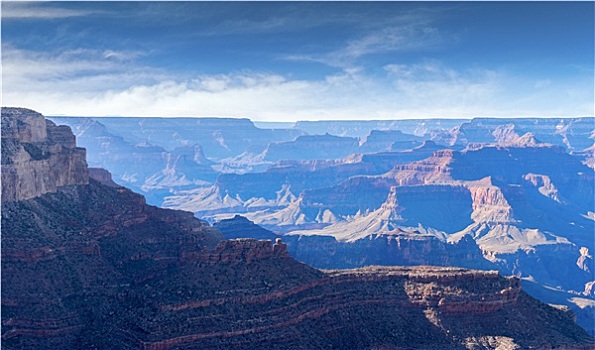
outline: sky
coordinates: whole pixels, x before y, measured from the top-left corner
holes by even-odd
[[[594,112],[594,2],[136,2],[1,2],[2,105],[31,108],[46,115],[89,116],[231,117],[247,117],[256,121],[448,118],[538,116],[592,116]]]

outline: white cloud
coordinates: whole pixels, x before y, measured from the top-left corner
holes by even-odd
[[[108,59],[112,59],[120,61],[130,61],[142,56],[142,53],[138,51],[120,51],[110,50],[106,50],[102,52],[102,54],[103,58]]]
[[[15,49],[9,43],[2,46],[2,69],[3,87],[7,90],[21,90],[31,93],[38,91],[56,90],[93,93],[110,89],[124,88],[136,83],[146,84],[159,81],[165,77],[159,70],[155,69],[137,67],[132,60],[142,54],[138,52],[126,52],[110,50],[95,50],[85,49],[69,50],[54,54]]]
[[[403,51],[432,47],[442,41],[442,37],[437,29],[429,26],[417,24],[411,24],[384,28],[380,30],[353,41],[349,42],[345,48],[337,53],[348,58],[357,58],[365,55],[388,52]]]
[[[412,65],[386,65],[384,77],[368,75],[362,68],[353,68],[315,80],[299,80],[276,74],[247,71],[216,75],[178,75],[139,65],[133,60],[122,59],[114,51],[75,50],[52,55],[20,50],[6,46],[3,52],[3,105],[27,107],[48,115],[101,116],[110,115],[133,116],[218,116],[249,117],[255,120],[291,121],[309,119],[369,119],[468,117],[479,115],[592,115],[592,86],[590,82],[573,82],[560,85],[555,82],[536,91],[531,80],[524,85],[502,72],[475,69],[462,71],[447,67],[434,60]]]
[[[455,41],[455,36],[439,31],[433,24],[436,19],[436,14],[422,10],[418,10],[381,22],[368,28],[367,33],[359,37],[343,43],[342,47],[336,50],[320,54],[301,54],[285,55],[284,59],[295,61],[305,61],[322,63],[333,67],[348,68],[354,66],[359,58],[370,55],[396,52],[417,51],[422,51]]]
[[[98,12],[94,11],[79,10],[46,6],[42,3],[21,2],[9,1],[10,2],[4,1],[1,6],[2,8],[2,20],[11,19],[56,19],[81,16],[85,16]]]
[[[357,39],[350,41],[343,47],[337,50],[323,54],[317,54],[309,55],[301,54],[287,55],[282,58],[293,61],[305,61],[322,63],[334,67],[348,68],[353,66],[358,59],[364,56],[376,54],[417,50],[424,50],[440,44],[445,40],[436,28],[416,25],[393,26],[395,27],[384,28]]]

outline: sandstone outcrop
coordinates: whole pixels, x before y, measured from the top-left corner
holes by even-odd
[[[585,247],[581,247],[580,250],[580,257],[578,258],[576,263],[578,267],[582,270],[586,272],[591,273],[595,272],[595,263],[594,263],[592,255],[590,255],[589,249]]]
[[[102,168],[89,168],[89,177],[105,185],[112,187],[119,187],[121,186],[117,184],[113,181],[112,177],[112,174],[106,170]]]
[[[2,201],[15,201],[37,197],[45,193],[54,192],[60,187],[68,185],[79,185],[88,183],[88,173],[84,148],[76,148],[74,135],[67,126],[57,126],[52,122],[47,120],[40,114],[30,110],[19,108],[2,108]]]
[[[474,222],[485,223],[507,223],[514,222],[512,208],[504,196],[500,188],[494,185],[489,177],[475,182],[469,183],[466,186],[470,191],[472,199],[472,207],[473,211],[471,217]]]
[[[218,244],[214,250],[207,253],[196,256],[199,260],[204,261],[210,264],[249,264],[256,260],[275,258],[288,258],[289,254],[287,250],[287,245],[282,242],[281,238],[277,238],[273,245],[270,240],[258,240],[242,238],[233,240],[226,240]]]

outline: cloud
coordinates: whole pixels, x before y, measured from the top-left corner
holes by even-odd
[[[358,59],[371,55],[399,52],[422,51],[434,48],[440,45],[455,42],[455,36],[440,30],[432,24],[438,17],[436,13],[420,9],[410,12],[393,18],[389,18],[369,26],[365,34],[347,41],[338,49],[324,53],[316,54],[291,54],[283,56],[285,60],[316,62],[325,64],[333,67],[346,68],[355,66]]]
[[[48,89],[54,90],[59,87],[67,91],[71,89],[81,92],[94,93],[108,89],[123,88],[135,83],[150,83],[155,82],[164,77],[160,70],[135,66],[134,59],[143,54],[136,51],[124,51],[85,49],[67,50],[56,53],[50,53],[16,49],[9,44],[3,44],[2,49],[2,67],[3,89],[20,90],[32,92]]]
[[[358,58],[365,55],[388,52],[413,50],[427,48],[441,42],[442,38],[437,28],[417,25],[412,25],[398,26],[387,28],[381,30],[350,42],[339,54],[351,58]]]
[[[444,65],[438,61],[428,61],[410,65],[397,64],[385,65],[385,76],[371,75],[361,68],[344,70],[313,80],[294,79],[280,74],[249,71],[238,71],[226,74],[175,74],[120,58],[134,55],[108,50],[74,50],[53,54],[21,50],[6,45],[3,51],[3,104],[31,108],[48,115],[99,116],[178,116],[201,117],[214,116],[249,117],[255,120],[285,121],[327,119],[371,119],[469,117],[480,115],[510,116],[519,115],[592,115],[592,83],[587,81],[560,82],[552,79],[552,84],[535,90],[534,80],[524,83],[502,72],[476,69],[458,70]]]
[[[46,6],[44,3],[14,2],[10,2],[4,1],[1,6],[2,8],[2,20],[11,19],[58,19],[62,18],[86,16],[97,12],[98,11],[93,11],[72,9]]]
[[[143,55],[144,54],[139,51],[123,51],[109,50],[105,50],[102,52],[102,56],[106,59],[113,59],[121,61],[130,61],[134,60]]]
[[[201,5],[207,7],[202,9],[222,19],[209,28],[198,34],[203,36],[259,34],[265,34],[270,33],[274,34],[306,31],[315,28],[352,28],[370,27],[369,18],[364,13],[365,9],[358,13],[344,10],[350,4],[343,4],[339,5],[320,2],[301,3],[283,2],[260,3],[256,2],[245,2],[243,3],[233,3],[227,7],[217,4],[216,8],[209,5]],[[387,19],[385,14],[376,20],[377,22]],[[222,10],[226,12],[217,12]]]

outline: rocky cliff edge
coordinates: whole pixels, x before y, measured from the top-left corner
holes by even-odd
[[[55,192],[60,187],[67,185],[82,185],[89,183],[89,174],[86,161],[86,149],[76,147],[75,138],[69,127],[56,125],[38,113],[24,108],[9,108],[3,107],[1,113],[2,150],[1,157],[2,201],[18,201],[37,197],[45,193]]]

